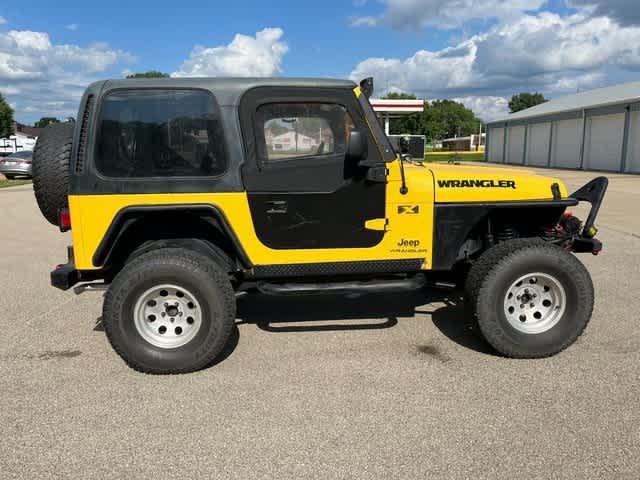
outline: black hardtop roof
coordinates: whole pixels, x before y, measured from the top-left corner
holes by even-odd
[[[159,78],[119,79],[100,81],[89,86],[89,90],[95,93],[101,93],[109,90],[120,89],[145,88],[167,88],[171,87],[184,88],[198,88],[210,90],[215,94],[219,104],[224,105],[231,105],[236,104],[242,94],[253,88],[263,86],[286,87],[329,88],[341,88],[352,89],[358,86],[352,81],[348,80],[321,78],[262,77],[258,78],[244,77],[172,77],[170,78]]]

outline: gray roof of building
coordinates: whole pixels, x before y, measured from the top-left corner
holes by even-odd
[[[491,124],[519,120],[587,109],[640,101],[640,81],[637,81],[583,92],[551,100],[542,104],[538,105],[487,123]]]

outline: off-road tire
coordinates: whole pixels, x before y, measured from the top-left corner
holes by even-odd
[[[504,356],[515,358],[540,358],[555,355],[573,344],[584,331],[592,315],[594,300],[594,292],[592,280],[584,265],[572,254],[554,245],[533,241],[514,240],[497,246],[492,256],[495,260],[485,277],[481,282],[475,298],[475,310],[480,331],[489,344]],[[524,333],[514,328],[507,320],[504,303],[505,296],[512,283],[522,276],[530,273],[540,273],[552,276],[560,283],[566,294],[566,303],[563,314],[555,325],[549,329],[540,333]]]
[[[38,138],[33,154],[33,188],[38,205],[44,217],[52,224],[58,226],[59,220],[59,210],[68,206],[68,199],[70,176],[70,167],[74,128],[74,122],[52,124],[45,128]]]
[[[476,314],[476,310],[477,297],[483,282],[487,275],[494,265],[504,257],[519,249],[536,244],[544,244],[545,242],[541,238],[533,237],[531,238],[521,238],[505,241],[493,246],[481,254],[481,256],[474,262],[467,275],[464,286],[465,302],[465,307],[475,320]]]
[[[224,348],[234,325],[236,304],[235,295],[227,275],[215,262],[205,255],[182,248],[164,248],[143,254],[130,261],[116,276],[110,286],[105,297],[102,320],[108,339],[115,350],[131,368],[144,373],[155,374],[180,374],[199,370],[211,365]],[[203,310],[202,323],[195,337],[185,345],[173,349],[160,348],[151,344],[141,336],[134,323],[134,305],[141,295],[150,288],[163,283],[169,283],[183,287],[193,293]]]

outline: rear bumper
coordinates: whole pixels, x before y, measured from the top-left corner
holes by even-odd
[[[65,264],[59,265],[50,273],[51,285],[62,290],[67,290],[71,288],[80,281],[80,272],[75,268],[73,247],[67,246],[67,252],[68,262]]]
[[[62,290],[68,290],[79,282],[80,278],[78,270],[76,270],[74,262],[72,260],[66,264],[60,265],[50,273],[51,279],[51,285]]]
[[[50,273],[51,285],[62,290],[68,290],[76,285],[80,282],[90,282],[104,279],[104,273],[102,270],[90,271],[85,270],[83,271],[76,269],[75,265],[73,248],[70,245],[67,249],[68,263],[59,265]]]
[[[7,175],[5,174],[11,175],[15,175],[32,176],[32,167],[23,167],[18,165],[16,166],[0,166],[0,174]]]

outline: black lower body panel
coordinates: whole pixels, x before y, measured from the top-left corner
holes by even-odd
[[[395,273],[407,273],[420,271],[424,259],[408,259],[403,260],[363,261],[316,263],[271,265],[263,266],[254,266],[251,278],[286,278],[329,276],[338,275],[361,275]]]

